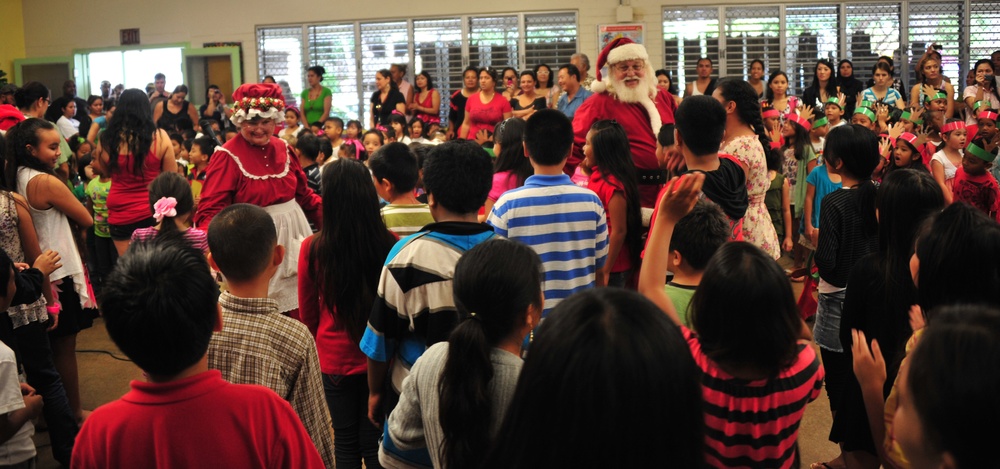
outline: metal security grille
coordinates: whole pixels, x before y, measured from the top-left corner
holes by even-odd
[[[441,97],[441,110],[442,121],[447,122],[446,118],[450,95],[449,90],[457,89],[462,87],[462,26],[460,18],[413,20],[414,48],[414,57],[415,72],[427,71],[431,76],[436,87]]]
[[[479,67],[489,66],[498,69],[509,66],[517,69],[520,63],[518,49],[520,33],[518,25],[519,21],[518,16],[496,16],[492,17],[474,17],[469,19],[469,46],[470,64]]]
[[[900,5],[896,3],[883,3],[881,4],[847,4],[845,13],[846,21],[843,40],[846,44],[846,58],[852,61],[854,69],[854,76],[863,82],[870,78],[871,70],[879,56],[900,57]]]
[[[967,61],[970,70],[975,61],[985,58],[989,58],[994,51],[1000,50],[1000,28],[996,27],[1000,24],[1000,3],[992,2],[971,2],[970,7],[969,56]]]
[[[263,27],[257,29],[257,53],[258,75],[261,79],[265,76],[272,75],[278,83],[285,82],[290,88],[291,96],[285,96],[291,105],[295,104],[296,98],[303,89],[303,67],[302,26],[294,27]]]
[[[323,78],[323,86],[330,88],[333,94],[332,98],[331,115],[336,116],[357,116],[359,109],[358,104],[357,63],[355,51],[355,28],[353,24],[308,26],[308,37],[309,64],[323,66],[326,72]]]
[[[362,95],[365,103],[362,123],[370,123],[370,111],[368,103],[371,93],[376,90],[375,77],[377,71],[383,69],[389,69],[392,63],[410,64],[408,49],[409,44],[408,27],[406,20],[396,22],[366,23],[360,24],[361,48],[361,63],[362,75],[361,79]],[[408,76],[412,77],[412,72],[408,72]]]
[[[780,14],[780,8],[776,6],[764,6],[762,7],[727,7],[725,14],[725,76],[737,76],[747,79],[751,62],[756,59],[764,60],[765,64],[765,72],[781,69]]]
[[[671,72],[674,84],[679,92],[683,92],[685,83],[697,77],[696,72],[697,60],[701,57],[717,58],[719,54],[719,8],[704,8],[664,9],[663,14],[664,56],[664,68]]]
[[[960,43],[963,32],[964,2],[937,2],[933,3],[909,3],[908,14],[908,52],[907,83],[914,84],[916,80],[916,65],[927,49],[933,44],[941,45],[942,63],[942,73],[946,76],[951,77],[957,89],[963,88],[965,74],[967,67],[961,64],[960,55]]]
[[[817,60],[823,58],[834,61],[839,53],[839,7],[835,5],[811,5],[807,6],[785,6],[785,42],[786,46],[785,53],[786,66],[785,70],[789,78],[789,94],[801,95],[803,90],[811,85]]]
[[[539,64],[546,64],[552,69],[554,77],[558,67],[569,62],[571,55],[577,52],[577,36],[576,13],[571,12],[567,13],[537,14],[530,15],[526,14],[524,18],[525,36],[525,67],[532,68]]]

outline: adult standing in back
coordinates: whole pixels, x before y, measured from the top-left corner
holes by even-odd
[[[153,108],[153,120],[156,126],[169,132],[180,130],[187,125],[181,123],[184,120],[190,120],[192,127],[196,130],[200,130],[199,119],[194,105],[185,99],[189,91],[187,86],[182,84],[177,86],[170,95],[169,99],[165,101]]]
[[[392,76],[390,70],[386,69],[377,70],[375,79],[376,89],[371,96],[370,101],[371,108],[370,113],[370,129],[375,129],[380,126],[386,129],[392,128],[388,117],[395,111],[399,114],[405,115],[406,109],[406,98],[399,90],[396,82],[392,80]]]
[[[119,256],[124,254],[136,229],[154,226],[156,222],[152,215],[149,200],[148,186],[164,168],[173,171],[176,167],[175,157],[170,139],[166,131],[155,126],[145,94],[136,88],[124,91],[105,132],[100,135],[94,163],[105,169],[112,179],[112,185],[107,200],[109,230]]]
[[[324,123],[328,118],[332,103],[332,91],[322,85],[322,80],[325,73],[325,68],[319,65],[308,67],[306,76],[309,88],[301,93],[302,105],[302,111],[306,120],[305,126],[308,126],[314,123]]]
[[[497,74],[495,70],[488,67],[479,69],[479,77],[480,91],[468,99],[466,106],[466,113],[463,123],[458,132],[458,138],[476,140],[478,133],[483,130],[491,133],[497,123],[512,116],[512,108],[509,102],[500,94],[496,92],[496,84]]]
[[[447,131],[450,139],[456,138],[458,130],[464,121],[466,105],[469,97],[475,94],[479,90],[478,77],[478,70],[473,66],[468,66],[463,72],[463,88],[456,91],[451,95],[449,107],[450,107],[448,118],[449,123]]]
[[[711,78],[713,67],[713,62],[710,58],[702,57],[698,59],[696,67],[697,73],[697,78],[688,84],[685,91],[684,97],[702,95],[712,95],[716,86],[716,79]]]

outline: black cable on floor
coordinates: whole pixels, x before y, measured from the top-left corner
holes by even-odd
[[[115,359],[121,361],[132,362],[132,360],[126,358],[120,357],[111,352],[106,350],[94,349],[78,349],[76,353],[99,353],[106,354]]]

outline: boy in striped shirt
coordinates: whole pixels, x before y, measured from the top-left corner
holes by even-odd
[[[605,263],[608,251],[608,236],[605,214],[601,201],[593,191],[576,186],[562,170],[572,149],[573,131],[571,121],[557,110],[543,110],[535,113],[528,122],[524,136],[524,149],[534,169],[534,175],[526,179],[523,186],[506,192],[498,199],[487,220],[497,234],[529,245],[540,255],[545,273],[543,318],[562,300],[577,291],[595,286],[596,280],[595,272]]]
[[[419,179],[419,170],[415,156],[405,144],[394,142],[380,148],[369,161],[369,166],[378,195],[389,203],[381,209],[382,216],[387,228],[401,238],[417,233],[425,226],[435,221],[427,204],[419,202],[414,194],[414,189]]]

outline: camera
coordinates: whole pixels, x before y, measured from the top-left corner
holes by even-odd
[[[988,74],[984,76],[984,81],[988,84],[992,84],[995,80],[996,79],[995,75],[989,74]]]

